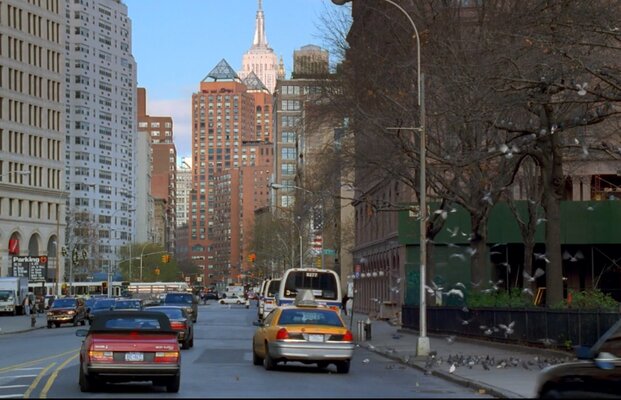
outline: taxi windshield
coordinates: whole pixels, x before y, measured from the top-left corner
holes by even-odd
[[[283,310],[278,321],[278,325],[296,325],[300,324],[305,325],[322,325],[338,327],[343,327],[343,324],[338,316],[335,312],[330,310],[312,309],[307,310],[299,309],[290,309],[288,310]]]

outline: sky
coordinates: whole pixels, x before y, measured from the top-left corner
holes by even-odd
[[[171,116],[173,120],[173,134],[179,160],[191,154],[191,95],[198,90],[200,82],[216,65],[220,60],[225,59],[235,71],[240,71],[243,54],[251,48],[254,34],[258,0],[124,0],[132,23],[132,53],[136,61],[138,86],[146,88],[147,100],[147,114],[153,116]],[[335,7],[330,0],[262,0],[267,41],[278,57],[282,56],[288,78],[292,68],[293,51],[309,44],[317,45],[326,48],[319,26],[322,14]]]

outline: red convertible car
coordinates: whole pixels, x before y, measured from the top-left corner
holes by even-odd
[[[99,314],[89,329],[77,329],[76,335],[84,338],[80,351],[79,384],[82,392],[89,392],[97,389],[99,385],[107,382],[111,383],[141,381],[151,381],[154,385],[166,387],[167,392],[175,393],[179,391],[180,383],[181,356],[176,331],[172,329],[169,319],[164,313],[143,311],[108,311]]]

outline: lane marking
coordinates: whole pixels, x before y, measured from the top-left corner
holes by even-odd
[[[3,380],[12,379],[17,379],[21,378],[34,377],[38,375],[14,375],[12,376],[1,376],[0,379],[5,379]]]
[[[52,368],[56,363],[57,362],[53,362],[41,371],[38,375],[33,381],[26,391],[23,396],[25,398],[29,398],[30,395],[50,368]]]
[[[16,370],[24,370],[22,371],[31,370],[40,370],[44,367],[32,367],[28,368],[19,368]]]
[[[11,394],[7,395],[0,395],[0,398],[21,398],[22,396],[22,394]]]
[[[72,350],[54,355],[21,363],[10,366],[0,368],[0,373],[15,369],[17,369],[23,366],[30,366],[39,362],[67,355],[79,350],[79,348]]]
[[[19,388],[20,387],[26,387],[29,385],[3,385],[5,386],[0,386],[0,389]]]
[[[78,351],[76,354],[70,357],[58,366],[50,376],[42,390],[39,398],[47,398],[47,393],[53,384],[57,377],[60,370],[62,370],[68,363],[72,361],[78,357],[80,353]]]

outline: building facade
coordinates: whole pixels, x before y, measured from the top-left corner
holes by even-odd
[[[40,279],[59,283],[64,277],[64,259],[60,248],[65,241],[65,206],[66,196],[65,175],[65,88],[63,84],[65,59],[65,16],[64,2],[59,0],[45,1],[8,0],[0,2],[0,255],[0,276],[13,276],[13,256],[46,256],[48,274]]]
[[[146,90],[139,87],[137,91],[138,105],[138,133],[144,135],[148,135],[151,141],[152,165],[150,193],[153,198],[161,200],[164,206],[157,208],[162,210],[163,215],[154,215],[154,220],[163,221],[162,230],[157,232],[152,241],[159,244],[169,252],[174,252],[175,246],[176,216],[177,186],[176,147],[173,141],[174,137],[173,122],[171,116],[152,116],[147,113],[146,102]]]

